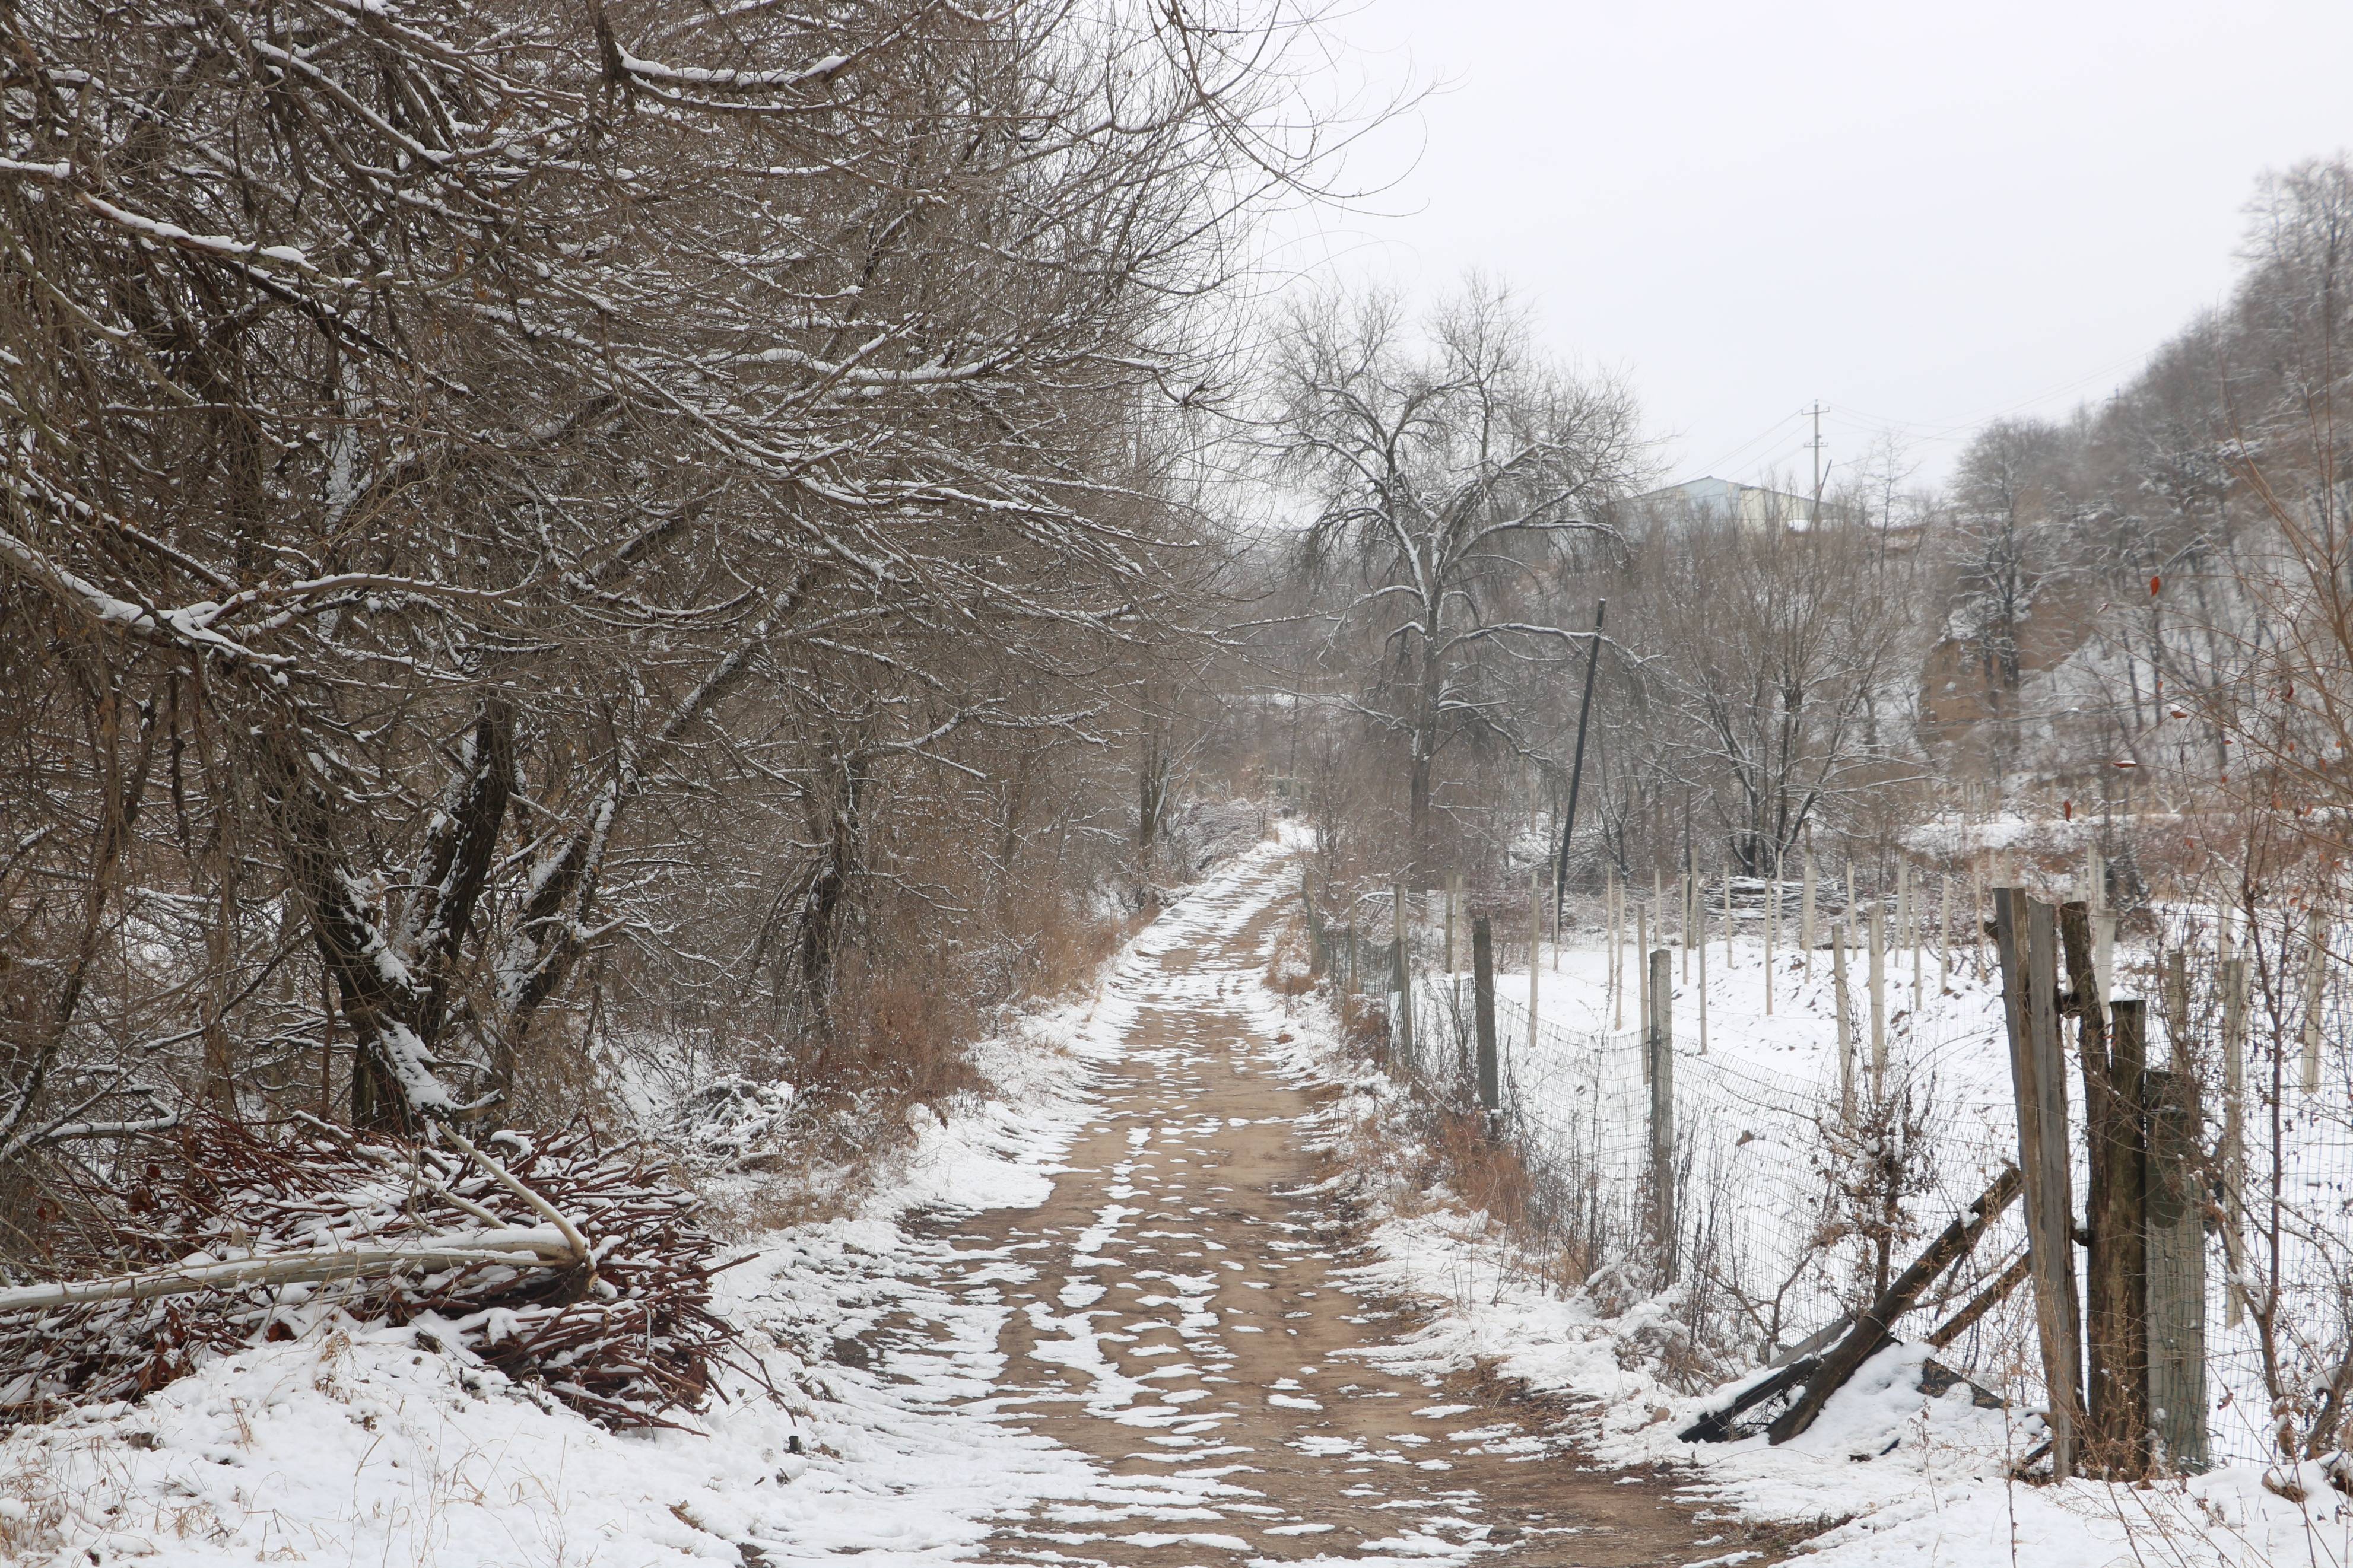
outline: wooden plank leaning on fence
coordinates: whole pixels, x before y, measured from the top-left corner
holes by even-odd
[[[2007,1165],[1995,1183],[1942,1233],[1875,1302],[1862,1320],[1842,1319],[1799,1347],[1785,1365],[1742,1391],[1727,1406],[1705,1414],[1678,1435],[1685,1442],[1733,1440],[1736,1417],[1804,1384],[1806,1395],[1773,1424],[1773,1444],[1809,1427],[1828,1397],[1873,1355],[1893,1340],[1892,1326],[1939,1274],[1967,1254],[2021,1189],[2018,1171]],[[1953,1322],[1939,1328],[1927,1342],[1940,1349],[1950,1342],[2009,1289],[1999,1282]],[[1796,1417],[1785,1435],[1781,1426]],[[1796,1412],[1810,1405],[1801,1417]]]
[[[1872,1357],[1893,1342],[1892,1324],[1916,1303],[1918,1297],[1947,1268],[1967,1255],[2003,1210],[2018,1196],[2023,1184],[2020,1171],[2006,1165],[1993,1184],[1934,1240],[1852,1325],[1838,1343],[1823,1354],[1800,1395],[1768,1428],[1768,1442],[1777,1446],[1808,1430],[1831,1395]]]
[[[2044,1369],[2054,1479],[2073,1475],[2082,1421],[2080,1313],[2073,1254],[2073,1237],[2063,1062],[2057,1030],[2057,931],[2052,906],[2029,898],[2021,889],[2003,887],[1994,889],[1995,930],[2016,1100],[2035,1315]]]

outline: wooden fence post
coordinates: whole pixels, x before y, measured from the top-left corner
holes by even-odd
[[[2309,917],[2302,1038],[2300,1092],[2309,1097],[2320,1089],[2322,1022],[2330,922],[2323,910],[2316,904]]]
[[[1986,936],[1986,917],[1984,905],[1981,855],[1972,855],[1970,864],[1970,897],[1968,919],[1972,937],[1973,955],[1976,969],[1980,981],[1986,976],[1985,940]]]
[[[1650,954],[1651,1015],[1648,1030],[1650,1095],[1649,1130],[1653,1205],[1653,1240],[1662,1263],[1662,1278],[1670,1284],[1676,1279],[1676,1227],[1674,1178],[1673,1074],[1673,1043],[1672,1016],[1672,951],[1662,946]]]
[[[1888,1058],[1885,1026],[1884,979],[1884,942],[1883,931],[1881,900],[1875,896],[1868,913],[1868,981],[1871,1031],[1872,1066],[1871,1089],[1874,1103],[1883,1101]]]
[[[1637,900],[1635,909],[1638,1025],[1646,1040],[1652,1023],[1652,1011],[1649,934],[1646,913]],[[1651,1058],[1646,1048],[1642,1056],[1645,1085],[1650,1081]]]
[[[1996,944],[2002,977],[2018,1121],[2031,1266],[2048,1400],[2047,1417],[2054,1477],[2063,1479],[2074,1473],[2081,1417],[2080,1308],[2073,1257],[2073,1221],[2063,1069],[2057,1032],[2056,927],[2052,909],[2014,888],[1995,889]]]
[[[1472,936],[1476,1053],[1476,1089],[1480,1105],[1490,1112],[1500,1105],[1500,1085],[1495,1015],[1495,989],[1492,935],[1489,917],[1481,915],[1472,918]]]
[[[1812,855],[1810,847],[1804,858],[1801,898],[1800,933],[1805,979],[1810,980],[1812,952],[1816,939],[1816,872]]]
[[[1940,994],[1950,994],[1952,897],[1954,879],[1948,871],[1941,877],[1942,887],[1938,920]]]
[[[1314,894],[1308,864],[1303,858],[1301,863],[1301,891],[1308,931],[1311,973],[1322,973],[1325,967],[1324,935],[1323,922]]]
[[[1723,900],[1724,937],[1725,948],[1725,964],[1727,972],[1736,966],[1733,944],[1734,933],[1731,868],[1727,863],[1723,871]]]
[[[2203,1164],[2200,1144],[2201,1121],[2195,1073],[2179,1068],[2147,1072],[2143,1100],[2147,1110],[2148,1167],[2147,1254],[2147,1403],[2161,1464],[2176,1473],[2204,1470],[2211,1461],[2207,1421]],[[2119,1035],[2129,1006],[2137,1029],[2140,1003],[2115,1004]]]
[[[1527,1045],[1531,1061],[1537,1046],[1540,995],[1538,956],[1541,951],[1542,924],[1544,905],[1541,869],[1531,869],[1530,935],[1530,972],[1529,975]]]
[[[1622,901],[1615,868],[1611,866],[1607,872],[1609,928],[1608,941],[1609,962],[1609,978],[1607,989],[1612,1010],[1612,1030],[1622,1030],[1624,992],[1622,968]]]
[[[2223,1222],[2221,1229],[2232,1280],[2226,1291],[2226,1325],[2234,1329],[2242,1323],[2246,1307],[2242,1250],[2245,1185],[2245,1071],[2249,1018],[2246,960],[2236,955],[2223,959],[2219,969],[2223,997],[2223,1120],[2219,1163],[2221,1169]]]
[[[1708,1041],[1707,963],[1705,944],[1702,943],[1698,952],[1698,978],[1697,992],[1699,1054],[1707,1054]]]
[[[1852,1124],[1855,1113],[1853,1035],[1845,963],[1845,921],[1841,920],[1832,924],[1831,941],[1835,1007],[1837,1016],[1837,1046],[1840,1061],[1841,1110],[1842,1121]]]
[[[1409,942],[1409,911],[1406,885],[1400,880],[1393,889],[1393,984],[1398,994],[1397,1016],[1392,1036],[1399,1062],[1412,1064],[1418,1060],[1414,1037],[1414,1013]]]
[[[2117,1004],[2111,1032],[2086,994],[2094,984],[2088,910],[2072,903],[2062,913],[2070,979],[2079,988],[2080,1054],[2084,1078],[2088,1186],[2085,1215],[2090,1241],[2085,1279],[2087,1404],[2086,1456],[2109,1477],[2136,1478],[2147,1472],[2150,1423],[2148,1294],[2147,1108],[2143,1100],[2146,1060],[2144,1011],[2138,1001]]]
[[[1675,922],[1683,932],[1683,979],[1692,979],[1692,875],[1686,871],[1683,877],[1683,904],[1675,911]],[[1650,915],[1659,922],[1659,945],[1666,945],[1666,881],[1660,880],[1657,864],[1650,867]],[[1650,963],[1650,946],[1642,950],[1642,963]]]
[[[2118,1014],[2113,1032],[2098,994],[2094,916],[2087,900],[2064,904],[2057,914],[2072,1012],[2078,1022],[2078,1057],[2084,1081],[2087,1185],[2084,1216],[2089,1246],[2084,1282],[2087,1418],[2083,1436],[2084,1456],[2093,1468],[2110,1477],[2137,1477],[2147,1470],[2149,1422],[2147,1388],[2147,1342],[2145,1315],[2147,1168],[2141,1078],[2147,1063],[2143,1013],[2137,1003]]]

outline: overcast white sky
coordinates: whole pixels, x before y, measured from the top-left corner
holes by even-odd
[[[1639,391],[1672,477],[1806,472],[1804,406],[1820,398],[1832,461],[1856,463],[1880,429],[1905,432],[1926,479],[1939,476],[1974,425],[2009,411],[2056,413],[2114,390],[2160,341],[2228,290],[2248,198],[2260,172],[2353,145],[2353,0],[1905,0],[1778,5],[1706,0],[1370,0],[1334,24],[1373,80],[1440,79],[1446,87],[1351,163],[1358,177],[1411,167],[1394,189],[1285,248],[1286,262],[1436,293],[1475,265],[1510,282],[1536,306],[1546,341],[1562,354],[1625,371]]]

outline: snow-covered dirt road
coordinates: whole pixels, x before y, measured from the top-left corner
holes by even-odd
[[[1329,1195],[1311,1132],[1322,1095],[1282,1076],[1259,984],[1282,866],[1269,857],[1251,873],[1219,879],[1145,935],[1107,984],[1123,1037],[1099,1058],[1094,1105],[1041,1206],[990,1209],[935,1225],[948,1293],[1005,1302],[1001,1372],[986,1396],[963,1405],[1092,1459],[1100,1484],[1030,1505],[987,1537],[982,1560],[1145,1565],[1278,1561],[1622,1564],[1697,1562],[1725,1550],[1672,1500],[1665,1478],[1590,1468],[1556,1434],[1562,1412],[1500,1391],[1379,1371],[1380,1352],[1415,1320],[1414,1304],[1374,1298],[1348,1272],[1356,1237]],[[883,1324],[883,1340],[921,1327]]]

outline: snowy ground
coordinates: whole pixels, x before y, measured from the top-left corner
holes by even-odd
[[[970,1554],[992,1515],[1038,1499],[1084,1494],[1095,1475],[1078,1457],[957,1408],[996,1377],[1005,1307],[939,1283],[945,1242],[927,1241],[900,1222],[917,1211],[1034,1205],[1049,1191],[1056,1157],[1083,1117],[1089,1058],[1116,1036],[1124,1004],[1113,985],[1093,1002],[1055,1008],[979,1053],[997,1098],[945,1127],[926,1116],[903,1170],[854,1217],[768,1234],[718,1283],[757,1361],[724,1379],[729,1397],[689,1429],[616,1436],[446,1348],[425,1323],[400,1330],[362,1327],[251,1349],[170,1385],[136,1405],[98,1406],[0,1439],[0,1559],[91,1565],[119,1561],[191,1565],[267,1561],[545,1564],[789,1563],[852,1555],[875,1567]],[[923,1350],[876,1355],[860,1338],[885,1317],[927,1326]]]
[[[1836,1568],[1884,1564],[2337,1564],[2353,1561],[2353,1508],[2317,1464],[2293,1474],[2237,1463],[2194,1479],[2133,1488],[2082,1480],[2059,1488],[2012,1483],[2009,1468],[2035,1440],[2027,1419],[1971,1406],[1965,1388],[1931,1401],[1915,1392],[1923,1348],[1897,1346],[1837,1394],[1814,1428],[1787,1446],[1683,1444],[1673,1436],[1715,1397],[1664,1387],[1644,1344],[1644,1331],[1675,1310],[1672,1294],[1604,1310],[1588,1294],[1559,1290],[1482,1216],[1417,1200],[1391,1207],[1377,1231],[1382,1283],[1448,1300],[1451,1308],[1398,1353],[1401,1370],[1484,1363],[1538,1388],[1574,1391],[1595,1399],[1589,1438],[1604,1461],[1689,1467],[1692,1496],[1742,1518],[1837,1522],[1804,1549]],[[1699,1039],[1699,963],[1675,956],[1679,1089],[1724,1100],[1725,1191],[1755,1248],[1784,1252],[1810,1221],[1791,1143],[1804,1137],[1803,1109],[1836,1106],[1839,1075],[1828,956],[1777,952],[1769,1015],[1761,940],[1715,938],[1707,957],[1705,1056]],[[1889,1076],[1933,1084],[1953,1148],[1937,1189],[1947,1205],[1965,1199],[2016,1145],[1998,984],[1963,947],[1947,969],[1928,951],[1915,1013],[1909,952],[1886,960]],[[1537,977],[1538,1042],[1526,1043],[1527,971],[1498,975],[1499,1025],[1507,1066],[1538,1106],[1592,1110],[1596,1099],[1566,1063],[1617,1052],[1638,1072],[1630,1042],[1611,1036],[1636,1015],[1632,956],[1623,955],[1623,1014],[1609,993],[1607,945],[1592,940],[1545,952]],[[1398,1089],[1340,1047],[1328,1005],[1312,998],[1293,1005],[1296,1070],[1349,1087],[1351,1101],[1334,1135],[1371,1166]],[[1868,1071],[1868,1005],[1862,956],[1849,954],[1859,1069]]]
[[[0,1559],[64,1564],[281,1561],[549,1564],[809,1563],[853,1559],[875,1568],[974,1558],[1009,1516],[1089,1521],[1166,1506],[1074,1448],[1008,1425],[993,1397],[1008,1382],[1007,1351],[1038,1315],[991,1284],[989,1260],[913,1215],[1036,1206],[1099,1108],[1087,1086],[1133,1024],[1145,990],[1131,951],[1092,1001],[1052,1010],[981,1056],[996,1098],[947,1127],[925,1118],[907,1166],[853,1217],[771,1233],[723,1280],[758,1359],[692,1430],[614,1436],[448,1350],[426,1323],[396,1331],[359,1326],[241,1352],[131,1406],[99,1407],[0,1439]],[[1418,1380],[1479,1366],[1592,1400],[1589,1441],[1603,1461],[1677,1466],[1690,1495],[1728,1518],[1840,1522],[1808,1545],[1826,1564],[2342,1563],[2353,1558],[2345,1500],[2317,1466],[2268,1479],[2246,1465],[2149,1489],[2021,1487],[2003,1479],[2030,1434],[2010,1415],[1912,1393],[1917,1351],[1892,1352],[1835,1399],[1816,1428],[1788,1447],[1682,1445],[1672,1435],[1705,1400],[1663,1386],[1644,1357],[1643,1331],[1672,1301],[1599,1304],[1547,1280],[1482,1215],[1410,1184],[1411,1152],[1398,1146],[1398,1087],[1346,1055],[1322,1001],[1290,1002],[1247,974],[1214,985],[1284,1050],[1289,1072],[1337,1093],[1315,1125],[1359,1170],[1380,1250],[1360,1284],[1441,1304],[1424,1327],[1377,1353],[1382,1371]],[[1826,976],[1785,989],[1764,1018],[1761,973],[1740,953],[1709,964],[1710,1061],[1818,1089],[1828,1084]],[[1894,1025],[1894,1059],[1936,1062],[1957,1098],[2002,1089],[1985,986],[1964,977],[1944,996]],[[1229,925],[1244,879],[1283,886],[1287,873],[1259,853],[1224,872],[1137,944],[1158,953]],[[1572,948],[1542,972],[1541,1016],[1568,1031],[1600,1022],[1599,954]],[[1227,1538],[1175,1532],[1154,1550],[1221,1564],[1249,1561]],[[1451,1560],[1492,1549],[1468,1533],[1447,1545]],[[1677,1004],[1695,1037],[1695,993]],[[1026,1280],[1025,1264],[1007,1258],[1002,1280]],[[1773,1194],[1759,1191],[1748,1204],[1772,1219]],[[1744,1561],[1729,1545],[1693,1561]]]

